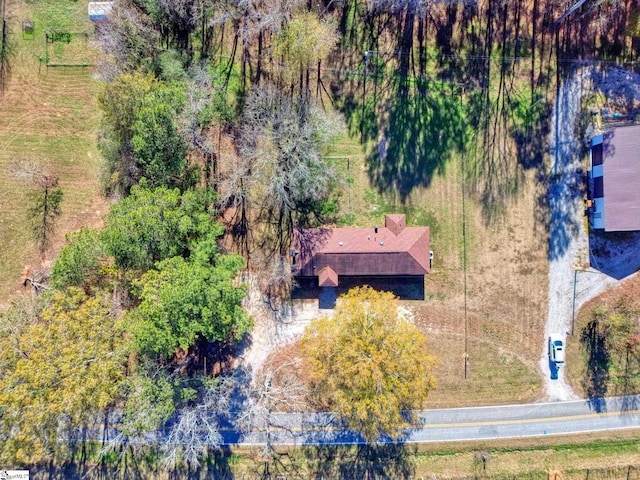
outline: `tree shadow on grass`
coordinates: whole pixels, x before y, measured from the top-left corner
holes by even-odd
[[[32,478],[45,478],[49,480],[66,480],[75,479],[98,480],[115,480],[120,479],[145,480],[156,477],[161,468],[153,446],[146,447],[142,451],[135,455],[131,446],[121,445],[111,455],[107,455],[101,458],[96,458],[94,453],[91,458],[75,458],[70,461],[59,462],[52,458],[46,465],[29,466],[24,468],[29,470]],[[88,449],[93,448],[88,445]]]
[[[551,166],[549,174],[547,204],[549,223],[549,260],[555,260],[563,257],[580,233],[582,220],[581,203],[586,187],[586,177],[581,165],[581,160],[585,152],[578,133],[579,107],[583,92],[582,83],[579,76],[567,71],[565,78],[557,92],[555,103],[548,112],[553,130],[550,130],[550,146]]]
[[[581,341],[587,352],[587,370],[582,381],[583,387],[587,395],[595,410],[599,412],[602,410],[602,398],[606,396],[608,388],[609,375],[610,353],[606,344],[607,337],[600,327],[598,319],[597,318],[590,321],[583,329],[581,335]]]
[[[272,450],[269,458],[257,458],[249,475],[250,479],[272,480],[289,479],[299,479],[308,478],[307,475],[302,473],[303,469],[302,461],[301,463],[296,452],[274,450]],[[245,478],[244,473],[241,478]],[[219,477],[211,477],[216,479]]]
[[[415,188],[429,186],[434,176],[443,172],[454,151],[461,151],[464,147],[465,126],[460,94],[455,94],[451,86],[418,78],[414,89],[410,89],[407,84],[408,80],[394,79],[386,102],[382,131],[377,141],[377,148],[370,153],[367,159],[370,181],[381,192],[392,192],[398,195],[403,204]]]
[[[412,479],[415,472],[415,465],[413,459],[415,452],[415,447],[411,447],[405,444],[389,444],[387,445],[359,445],[355,446],[345,445],[336,445],[313,447],[308,448],[305,452],[312,470],[311,478],[321,479],[330,478],[385,479],[391,478],[398,479]]]
[[[232,480],[234,475],[231,469],[229,460],[232,456],[231,450],[228,446],[224,446],[219,449],[212,451],[208,458],[196,467],[191,467],[187,465],[180,465],[167,472],[167,476],[169,480],[199,480],[203,478],[214,478],[217,480]],[[153,475],[148,478],[156,478],[162,469]]]

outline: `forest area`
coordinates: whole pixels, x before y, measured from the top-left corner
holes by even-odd
[[[228,451],[222,444],[220,415],[232,415],[238,432],[261,431],[270,439],[273,412],[305,409],[307,392],[287,370],[252,372],[236,368],[235,355],[255,323],[243,307],[249,275],[256,275],[263,300],[274,312],[290,299],[292,285],[290,248],[295,229],[358,222],[341,210],[346,182],[330,156],[335,142],[344,137],[357,140],[366,159],[366,176],[377,193],[411,206],[413,193],[428,186],[455,159],[463,158],[462,186],[481,207],[482,220],[487,226],[499,219],[531,170],[543,177],[549,118],[558,84],[577,65],[593,61],[636,67],[640,46],[640,4],[635,0],[500,0],[320,0],[117,0],[106,23],[96,25],[96,40],[101,49],[95,73],[101,83],[98,103],[102,116],[97,144],[106,164],[102,182],[105,194],[114,201],[101,229],[84,228],[69,235],[47,278],[30,284],[45,293],[15,300],[0,316],[0,459],[7,464],[36,467],[60,475],[94,475],[127,475],[136,459],[153,458],[169,471],[199,473],[203,463],[222,476]],[[34,166],[40,238],[49,238],[63,197],[56,184]],[[6,30],[5,0],[0,0],[0,86],[4,88],[11,74],[11,38]],[[420,369],[431,369],[431,358],[408,352],[400,370],[416,370],[408,358],[421,357]],[[415,394],[421,403],[434,384],[430,375],[420,379]],[[386,430],[372,430],[364,437],[372,443]],[[309,346],[320,361],[330,354]],[[319,339],[332,328],[319,322]],[[383,295],[380,309],[396,304]],[[268,440],[263,457],[274,454]],[[401,404],[407,410],[421,406],[410,402]],[[421,338],[411,329],[405,338]],[[355,297],[351,310],[364,303]]]

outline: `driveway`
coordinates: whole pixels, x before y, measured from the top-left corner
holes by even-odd
[[[578,131],[578,119],[582,98],[594,88],[594,80],[598,81],[600,73],[595,73],[591,67],[583,67],[561,85],[557,96],[552,122],[550,145],[551,166],[549,176],[548,202],[550,215],[548,316],[545,331],[545,339],[540,358],[540,367],[545,379],[546,399],[552,401],[576,399],[576,395],[565,381],[562,368],[556,369],[548,360],[546,340],[551,333],[558,333],[568,342],[578,341],[579,332],[575,331],[573,320],[581,305],[617,283],[640,267],[640,234],[628,234],[623,238],[591,233],[587,230],[582,186],[584,177],[582,133]]]

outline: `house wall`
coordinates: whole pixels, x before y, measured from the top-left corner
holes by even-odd
[[[339,286],[335,288],[336,293],[338,296],[343,294],[352,288],[367,285],[379,291],[390,291],[403,300],[425,300],[425,278],[422,274],[415,276],[339,276]],[[297,299],[315,299],[320,298],[323,289],[318,286],[318,277],[297,277],[295,280],[298,285],[292,292],[292,298]]]
[[[604,155],[603,150],[603,134],[593,137],[589,151],[588,193],[588,197],[592,201],[589,210],[589,219],[591,227],[595,229],[605,229],[605,224],[604,207],[605,203],[604,194],[603,159]]]

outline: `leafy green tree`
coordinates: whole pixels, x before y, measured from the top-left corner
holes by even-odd
[[[51,287],[61,290],[70,286],[83,287],[95,285],[99,280],[101,266],[105,260],[105,255],[100,235],[97,231],[87,228],[83,228],[79,231],[66,235],[66,245],[61,251],[52,269],[51,278]]]
[[[103,113],[103,120],[98,145],[108,164],[108,177],[105,181],[107,189],[127,193],[133,184],[137,182],[141,175],[131,144],[131,140],[134,134],[133,127],[136,121],[145,96],[158,84],[151,75],[136,74],[124,74],[117,77],[111,82],[107,83],[98,96],[99,105]]]
[[[122,325],[120,319],[113,314],[109,294],[100,293],[90,298],[80,289],[71,288],[66,291],[53,293],[49,304],[38,316],[19,330],[0,338],[0,363],[3,368],[0,377],[0,430],[9,440],[2,443],[2,462],[32,464],[57,458],[66,459],[70,453],[73,431],[86,425],[100,412],[112,406],[118,396],[119,386],[125,374],[126,356],[123,347]]]
[[[142,177],[146,177],[151,185],[178,186],[189,186],[193,181],[187,168],[185,143],[180,134],[178,117],[186,103],[186,94],[184,85],[178,82],[164,83],[149,75],[136,73],[122,75],[106,85],[99,97],[99,103],[104,114],[104,122],[100,148],[109,161],[109,188],[124,190],[125,194],[131,186],[139,181]]]
[[[138,368],[136,372],[126,378],[122,384],[123,395],[126,399],[123,415],[121,429],[124,436],[128,438],[137,438],[147,432],[154,431],[162,427],[171,417],[175,413],[177,396],[175,386],[164,372],[160,370],[151,375],[142,368]]]
[[[308,70],[314,62],[319,62],[327,58],[336,45],[339,38],[335,29],[331,24],[320,20],[317,15],[311,12],[303,12],[293,17],[279,33],[276,39],[274,51],[280,55],[285,63],[295,66],[297,70],[284,69],[282,74],[298,74],[308,90]]]
[[[208,236],[215,238],[224,232],[222,227],[216,223],[210,208],[213,198],[211,193],[203,190],[189,191],[181,194],[179,190],[161,187],[153,189],[147,188],[146,182],[131,189],[131,194],[113,206],[106,218],[105,226],[100,236],[106,252],[114,257],[119,268],[146,270],[155,262],[174,256],[188,257],[197,242]]]
[[[238,341],[251,328],[251,320],[240,305],[245,289],[236,287],[233,282],[244,263],[242,258],[236,255],[217,255],[212,263],[200,260],[197,255],[188,261],[181,257],[173,257],[160,262],[134,283],[134,293],[142,302],[130,315],[130,326],[137,349],[148,354],[160,354],[165,357],[171,357],[178,349],[187,350],[201,338],[210,341]]]
[[[134,136],[133,127],[145,97],[150,92],[159,84],[152,76],[139,73],[121,75],[104,86],[98,97],[99,105],[103,113],[104,119],[117,137],[120,142],[127,142]]]
[[[404,431],[416,417],[412,410],[421,408],[429,391],[435,385],[432,373],[433,358],[427,352],[425,338],[412,323],[399,317],[397,311],[397,300],[391,293],[375,291],[369,287],[353,288],[339,299],[332,318],[324,317],[315,320],[308,326],[303,339],[303,350],[320,397],[329,401],[329,405],[342,417],[350,428],[360,433],[368,443],[375,443],[384,435],[398,441]]]
[[[156,87],[144,96],[132,127],[132,134],[131,143],[136,157],[136,161],[142,176],[146,178],[152,186],[180,186],[188,182],[187,176],[186,147],[180,134],[177,119],[178,113],[186,101],[184,87],[177,83],[168,84],[158,83]]]

